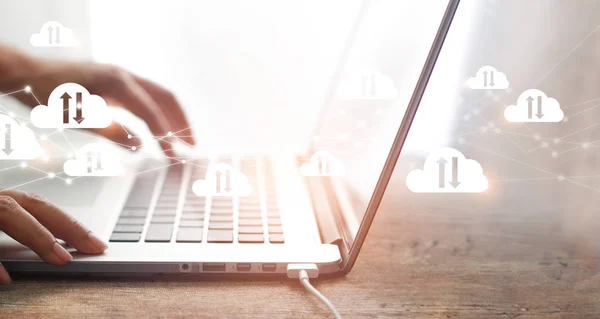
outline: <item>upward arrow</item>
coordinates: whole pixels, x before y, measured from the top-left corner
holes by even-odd
[[[221,177],[222,173],[220,171],[216,171],[215,173],[216,179],[216,193],[221,193]]]
[[[494,82],[494,71],[492,70],[490,70],[490,86],[493,87],[494,87],[495,83]]]
[[[537,98],[537,112],[536,116],[539,120],[540,119],[545,115],[542,112],[542,98],[543,97],[539,96]]]
[[[82,107],[83,109],[82,100],[82,94],[81,92],[77,92],[76,95],[76,115],[73,119],[79,124],[85,119],[82,114]]]
[[[445,188],[445,164],[448,162],[442,157],[441,156],[437,162],[439,165],[439,177],[438,188]]]
[[[231,173],[228,169],[225,173],[225,187],[224,189],[226,192],[230,192],[232,190],[231,187],[231,177],[230,175]]]
[[[484,83],[483,86],[486,87],[488,86],[488,80],[487,76],[488,72],[486,71],[484,71],[483,74],[484,75],[483,79]]]
[[[52,44],[53,40],[53,29],[54,31],[53,27],[49,26],[48,29],[48,44]]]
[[[455,188],[457,188],[459,186],[460,182],[458,182],[458,159],[457,157],[453,157],[452,160],[452,181],[449,183]]]
[[[63,124],[68,124],[69,122],[69,102],[71,98],[71,96],[66,92],[60,97],[63,101]]]
[[[3,150],[6,155],[10,155],[11,154],[13,150],[11,146],[12,141],[11,130],[11,124],[6,124],[5,127],[5,133],[4,137],[5,141],[5,146]]]
[[[533,97],[530,96],[526,99],[528,103],[528,119],[532,119],[533,109]]]

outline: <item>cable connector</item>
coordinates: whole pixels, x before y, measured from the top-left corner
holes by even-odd
[[[288,278],[300,278],[300,274],[299,274],[301,270],[305,270],[308,276],[308,278],[314,278],[318,277],[319,273],[319,272],[318,268],[316,264],[288,264],[287,269],[287,274]]]
[[[318,268],[316,264],[288,264],[287,270],[287,274],[288,278],[299,278],[300,283],[304,286],[304,288],[318,298],[331,310],[333,315],[335,319],[341,319],[341,316],[333,304],[310,283],[309,278],[314,278],[318,277],[319,273]]]

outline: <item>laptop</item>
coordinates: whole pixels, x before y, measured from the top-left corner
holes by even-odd
[[[352,269],[380,204],[458,6],[459,0],[450,0],[446,8],[441,8],[429,35],[420,40],[428,54],[419,61],[413,61],[420,70],[407,82],[414,91],[403,99],[393,82],[406,75],[387,74],[371,69],[349,74],[347,67],[365,19],[369,19],[370,2],[364,1],[352,25],[327,90],[316,128],[310,138],[308,151],[302,154],[283,152],[205,154],[171,162],[132,155],[127,160],[127,167],[119,177],[86,177],[74,179],[70,186],[56,178],[40,182],[30,176],[27,170],[11,169],[2,173],[4,184],[44,195],[91,229],[110,245],[102,255],[81,254],[68,247],[75,258],[68,264],[59,268],[45,263],[32,251],[4,234],[0,234],[0,260],[7,270],[14,272],[38,272],[141,275],[172,274],[254,274],[287,275],[290,265],[305,264],[315,265],[319,275],[346,274]],[[367,133],[359,138],[343,135],[350,131],[339,117],[341,109],[353,114]],[[60,171],[63,163],[49,158],[44,169]],[[368,114],[375,117],[371,126],[365,122]]]

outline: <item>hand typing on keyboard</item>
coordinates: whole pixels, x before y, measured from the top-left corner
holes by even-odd
[[[168,132],[184,132],[181,140],[190,144],[194,144],[185,114],[172,93],[154,83],[139,77],[119,67],[88,62],[77,62],[46,60],[27,55],[13,48],[0,44],[0,92],[15,92],[29,86],[41,103],[47,103],[51,91],[61,84],[71,82],[83,85],[90,93],[102,96],[108,103],[126,108],[146,122],[154,136],[166,136]],[[72,257],[64,248],[57,243],[56,238],[61,238],[80,252],[94,254],[102,253],[108,247],[94,235],[88,232],[85,228],[55,206],[37,196],[14,190],[0,191],[0,229],[16,240],[29,247],[48,263],[55,265],[63,265],[69,262]],[[117,122],[106,128],[90,130],[127,147],[140,146],[137,138],[129,139]],[[170,157],[175,155],[172,149],[170,136],[158,141],[166,155]],[[30,94],[18,94],[14,96],[25,104],[34,107],[39,103]],[[0,264],[0,283],[10,283],[10,276]]]

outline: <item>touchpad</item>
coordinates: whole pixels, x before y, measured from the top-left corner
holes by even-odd
[[[64,174],[62,166],[64,161],[50,161],[46,162],[38,160],[27,162],[23,168],[19,161],[3,161],[0,163],[1,179],[1,184],[4,189],[9,188],[32,192],[42,195],[58,206],[64,207],[69,206],[89,206],[94,204],[105,183],[112,179],[108,177],[71,177]],[[70,179],[70,183],[66,182]]]

